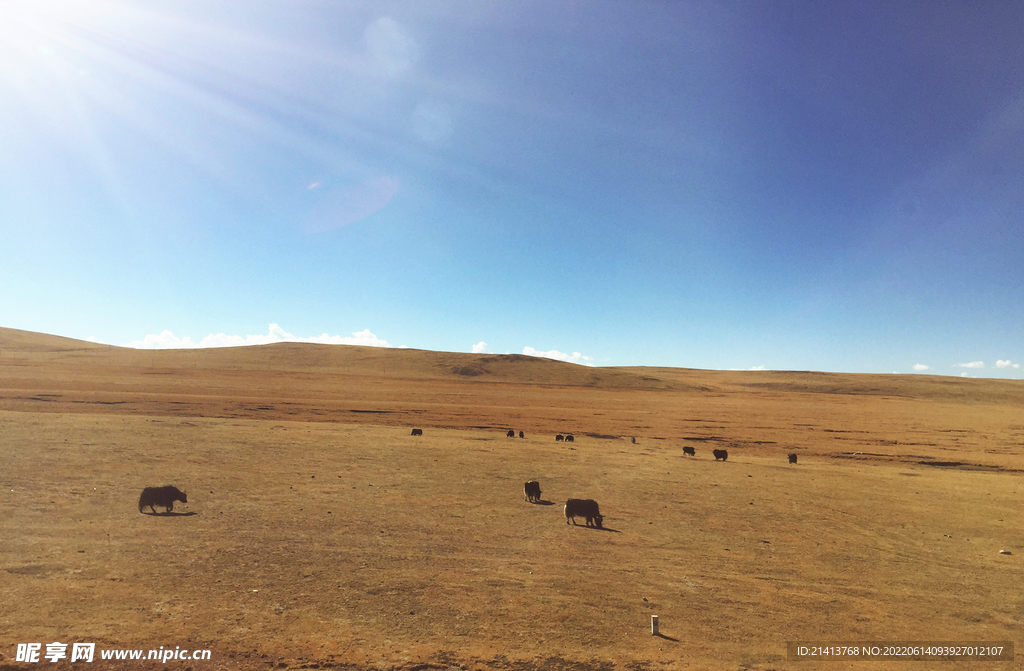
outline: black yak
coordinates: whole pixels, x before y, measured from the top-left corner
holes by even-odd
[[[795,453],[789,453],[788,458],[789,464],[796,464],[797,462],[797,454]]]
[[[173,511],[173,502],[178,501],[183,503],[187,503],[186,494],[173,486],[169,485],[161,487],[148,487],[144,488],[141,494],[138,505],[140,514],[146,506],[150,507],[152,512],[156,513],[155,506],[160,506],[165,508],[168,513]]]
[[[726,450],[722,450],[714,449],[713,452],[716,461],[721,460],[726,461],[728,457],[728,453]]]
[[[684,446],[683,449],[684,454],[687,455],[691,456],[695,456],[695,448],[691,446]]]
[[[513,429],[509,429],[507,432],[507,437],[509,438],[513,438],[515,437],[515,433]]]
[[[571,434],[567,434],[565,437],[565,442],[574,442],[574,436]]]
[[[555,437],[555,441],[558,442],[562,441],[564,440],[564,436],[561,434],[557,434]]]
[[[586,519],[586,525],[598,528],[603,528],[603,517],[600,513],[598,503],[593,500],[568,499],[565,505],[564,510],[567,525],[571,520],[573,525],[576,525],[575,517],[583,517]]]
[[[529,502],[540,502],[541,492],[539,482],[530,480],[524,484],[524,491],[526,498]]]
[[[523,439],[525,436],[524,432],[522,431],[523,430],[519,431],[519,438]]]
[[[421,436],[424,434],[423,433],[422,429],[417,428],[413,428],[415,429],[412,429],[411,434],[413,436]]]

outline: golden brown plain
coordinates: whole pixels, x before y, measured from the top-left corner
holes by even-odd
[[[787,640],[1015,640],[1024,621],[1021,581],[1024,451],[1024,382],[922,376],[707,371],[655,368],[588,368],[538,358],[296,344],[212,350],[137,351],[0,328],[0,664],[12,662],[17,642],[94,641],[101,647],[206,646],[215,658],[193,668],[455,668],[836,669],[842,664],[786,661]],[[173,484],[189,494],[170,516],[139,514],[136,504],[142,487]],[[606,529],[566,526],[560,505],[569,497],[597,499]],[[523,482],[541,481],[542,505],[524,502]],[[662,637],[650,636],[650,615],[659,615]],[[714,462],[711,448],[729,449],[728,462]],[[575,434],[574,444],[555,443],[557,432]],[[1013,668],[1013,663],[989,662],[984,668]],[[863,661],[857,669],[892,667]],[[976,668],[963,661],[942,668]]]

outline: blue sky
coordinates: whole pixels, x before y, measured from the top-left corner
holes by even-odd
[[[645,365],[1024,377],[1024,5],[1013,2],[954,3],[595,1],[433,2],[6,0],[0,11],[0,325],[122,345],[187,346],[308,339],[442,350],[537,353],[593,365]]]

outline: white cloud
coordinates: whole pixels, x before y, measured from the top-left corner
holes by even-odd
[[[170,331],[166,330],[158,334],[148,334],[142,340],[138,340],[127,343],[123,346],[139,349],[168,349],[191,348],[200,347],[197,343],[193,342],[189,337],[179,338]]]
[[[1021,368],[1019,363],[1014,363],[1010,360],[997,360],[996,367],[1001,369],[1005,369],[1010,368],[1017,369]]]
[[[471,349],[472,353],[485,353],[487,350],[487,342],[482,341],[474,345],[473,345]]]
[[[956,364],[956,367],[966,368],[973,369],[980,369],[985,367],[984,362],[982,361],[975,361],[973,362]]]
[[[100,340],[95,336],[89,336],[85,341],[100,344],[108,344]]]
[[[913,370],[917,372],[921,372],[925,371],[930,370],[930,366],[918,363],[913,366]]]
[[[754,366],[748,369],[748,370],[753,371],[764,371],[766,366],[762,365],[757,365],[759,366]]]
[[[206,335],[198,344],[185,346],[192,346],[202,348],[229,347],[250,345],[251,344],[265,344],[273,341],[259,342],[256,341],[262,337],[249,335],[245,339],[240,336],[230,336],[223,333]],[[185,340],[189,340],[186,336]]]
[[[960,374],[961,377],[967,378],[972,377],[965,371]]]
[[[296,342],[307,342],[325,344],[339,344],[380,347],[393,347],[386,341],[379,338],[368,329],[364,329],[363,331],[355,332],[350,336],[346,337],[340,336],[331,336],[325,333],[321,335],[308,338],[297,338],[293,340]]]
[[[522,353],[526,355],[547,358],[574,363],[588,365],[593,365],[593,358],[582,354],[578,352],[574,352],[570,355],[556,350],[544,351],[540,351],[528,346],[524,348]]]
[[[288,333],[277,324],[270,324],[267,335],[248,335],[244,337],[236,335],[218,334],[210,334],[197,343],[187,336],[180,338],[167,329],[157,335],[152,334],[145,336],[142,340],[132,341],[124,346],[139,349],[167,349],[227,347],[268,344],[278,342],[303,342],[325,344],[339,344],[384,347],[392,347],[387,341],[379,338],[368,329],[355,333],[347,337],[324,334],[307,338],[295,336]]]

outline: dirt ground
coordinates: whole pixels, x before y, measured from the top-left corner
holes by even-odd
[[[95,642],[98,648],[211,649],[210,661],[100,662],[85,668],[265,669],[270,668],[571,670],[936,668],[930,663],[789,661],[787,641],[1017,641],[1024,624],[1024,382],[933,377],[588,368],[533,358],[291,344],[225,350],[138,352],[0,328],[0,670],[38,666],[15,661],[17,643]],[[136,505],[142,487],[173,483],[189,495],[168,514],[140,514]],[[597,499],[605,529],[567,525],[561,507],[569,497]],[[942,669],[1021,669],[1020,662],[943,662]],[[523,482],[541,482],[541,504],[524,500]],[[44,668],[78,668],[81,664],[43,661]],[[711,449],[728,449],[728,461],[714,461]],[[651,636],[651,615],[659,616],[661,636]],[[555,442],[555,433],[574,433],[574,443]]]

